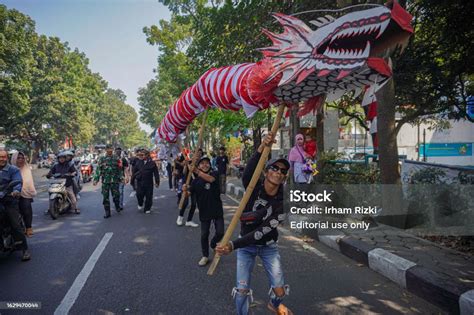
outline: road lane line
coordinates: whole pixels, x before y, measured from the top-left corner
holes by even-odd
[[[63,315],[68,314],[70,310],[74,304],[86,282],[88,278],[100,257],[111,238],[113,234],[112,232],[107,232],[104,236],[88,260],[68,291],[58,307],[57,308],[54,313],[54,315]]]

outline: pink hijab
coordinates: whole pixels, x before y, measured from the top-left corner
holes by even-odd
[[[306,158],[307,154],[304,150],[304,149],[303,145],[299,146],[298,143],[299,138],[304,140],[304,136],[301,134],[297,134],[295,137],[295,146],[291,149],[289,153],[288,160],[291,162],[299,162],[304,163]]]

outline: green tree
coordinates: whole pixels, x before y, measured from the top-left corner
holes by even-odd
[[[6,6],[0,4],[0,116],[8,118],[0,120],[0,132],[8,134],[13,126],[10,124],[11,119],[15,119],[28,111],[30,105],[29,100],[29,94],[31,90],[31,69],[34,64],[33,51],[35,36],[35,24],[32,19],[16,10],[8,10]]]

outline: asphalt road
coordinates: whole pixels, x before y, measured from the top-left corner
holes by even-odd
[[[28,240],[33,257],[30,262],[21,263],[19,252],[10,255],[0,254],[0,301],[41,302],[41,310],[0,310],[0,314],[49,314],[69,308],[71,314],[232,314],[234,310],[231,294],[235,279],[235,255],[223,258],[214,276],[206,276],[207,269],[196,265],[200,258],[200,228],[176,227],[177,206],[175,193],[167,188],[167,182],[163,179],[163,185],[156,191],[152,214],[147,215],[137,210],[135,198],[129,198],[130,187],[126,188],[124,213],[112,212],[112,218],[104,220],[101,202],[100,186],[94,187],[89,183],[85,185],[79,203],[82,215],[65,215],[54,221],[43,213],[47,205],[47,196],[45,192],[39,194],[34,203],[34,236]],[[281,235],[280,246],[286,281],[292,288],[285,302],[296,314],[443,314],[439,309],[401,289],[390,281],[319,243],[311,243],[315,250],[309,250],[304,243],[289,235]],[[266,309],[268,284],[262,265],[258,262],[253,274],[252,284],[255,299],[252,309],[255,314],[269,314]],[[223,196],[227,218],[232,214],[237,204],[227,197]]]

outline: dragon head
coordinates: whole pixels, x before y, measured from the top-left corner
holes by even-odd
[[[395,1],[387,6],[376,6],[372,8],[348,13],[336,19],[328,15],[309,22],[317,28],[311,28],[298,18],[281,14],[273,14],[285,31],[279,34],[273,33],[267,30],[262,31],[273,41],[273,46],[260,49],[271,64],[273,70],[266,82],[278,80],[277,89],[275,93],[276,97],[285,101],[295,102],[304,101],[318,95],[360,89],[364,86],[378,81],[379,83],[391,76],[391,68],[380,55],[387,50],[406,43],[413,30],[410,24],[411,15]]]

